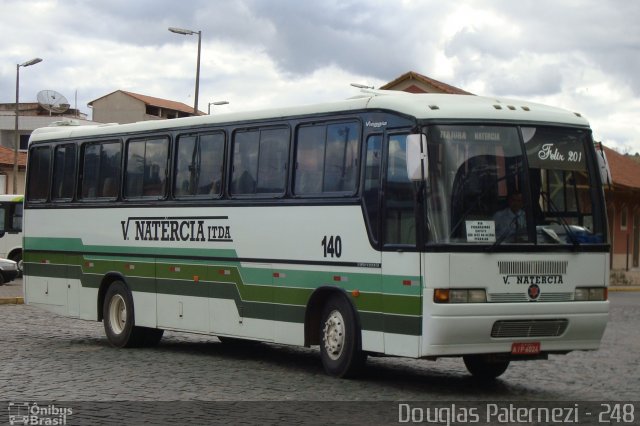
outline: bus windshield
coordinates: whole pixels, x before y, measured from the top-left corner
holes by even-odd
[[[586,130],[546,127],[439,125],[427,128],[428,143],[429,173],[425,187],[427,244],[488,244],[495,246],[505,244],[570,245],[601,244],[606,241],[604,231],[605,227],[597,181],[589,172],[587,147],[591,140],[590,135]]]

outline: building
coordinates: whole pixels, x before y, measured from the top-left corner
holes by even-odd
[[[31,103],[20,103],[18,107],[19,111],[19,142],[21,150],[26,150],[30,133],[36,128],[45,126],[54,121],[58,121],[71,118],[86,121],[86,114],[82,114],[76,109],[68,109],[63,113],[58,113],[50,111],[37,102]],[[8,147],[13,149],[14,145],[15,129],[15,103],[0,103],[0,146]]]
[[[183,103],[139,94],[122,90],[116,90],[116,91],[89,102],[88,106],[93,109],[93,120],[103,123],[109,123],[113,122],[122,124],[150,120],[168,119],[193,116],[193,106],[189,106]],[[199,115],[204,115],[204,113],[199,111]]]
[[[111,122],[126,123],[147,120],[152,120],[193,116],[193,107],[182,103],[124,91],[118,90],[88,103],[93,109],[93,120],[87,120],[87,116],[76,109],[70,108],[63,112],[54,112],[37,102],[19,103],[18,137],[19,149],[18,162],[17,193],[24,193],[25,181],[26,160],[29,137],[32,131],[38,128],[48,126],[55,122],[72,120],[81,125],[87,125]],[[15,103],[2,103],[0,107],[0,194],[13,193],[13,173],[15,138]]]
[[[50,113],[37,103],[19,103],[18,131],[19,143],[17,189],[18,194],[24,194],[26,162],[28,143],[31,132],[37,128],[49,126],[53,122],[74,120],[80,124],[96,124],[92,121],[86,119],[85,114],[78,114],[76,110],[69,110],[63,114]],[[15,150],[15,103],[0,104],[0,194],[13,193],[13,169]]]
[[[12,193],[13,183],[14,150],[0,145],[0,194],[5,194]],[[27,153],[24,151],[19,151],[18,156],[18,173],[17,190],[18,194],[24,194],[24,189]]]
[[[380,87],[383,90],[395,90],[404,91],[412,93],[436,93],[449,94],[472,95],[473,94],[451,85],[428,77],[413,71],[409,71],[390,82]]]
[[[611,170],[612,182],[609,186],[605,186],[605,192],[607,203],[611,248],[611,254],[612,284],[640,284],[640,164],[629,156],[620,154],[613,150],[605,147],[605,153]]]

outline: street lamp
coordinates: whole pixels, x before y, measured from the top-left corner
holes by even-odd
[[[19,73],[20,67],[27,67],[38,63],[43,60],[40,58],[34,58],[21,64],[16,64],[16,90],[15,113],[15,128],[14,151],[13,179],[13,194],[17,194],[18,161],[19,139]]]
[[[215,101],[217,102],[212,102],[208,103],[208,112],[209,116],[211,112],[211,105],[212,105],[216,106],[229,104],[229,102],[227,101]]]
[[[198,41],[197,64],[196,75],[195,90],[194,115],[198,116],[198,107],[199,85],[200,66],[201,46],[201,31],[192,31],[192,30],[170,27],[167,29],[171,32],[183,35],[198,35]]]

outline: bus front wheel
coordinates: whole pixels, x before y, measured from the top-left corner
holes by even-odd
[[[339,377],[352,377],[358,374],[363,367],[366,360],[366,354],[361,351],[361,343],[360,332],[357,322],[355,312],[344,296],[334,295],[328,300],[323,309],[320,327],[320,348],[322,364],[328,375]]]
[[[504,357],[488,354],[482,355],[471,355],[463,356],[464,363],[468,371],[475,377],[482,380],[492,380],[503,374],[507,369],[510,363],[509,359]]]
[[[110,344],[118,348],[129,347],[151,346],[155,345],[161,340],[164,330],[135,326],[133,299],[131,293],[122,281],[115,281],[109,286],[104,300],[103,309],[103,318],[105,333]]]

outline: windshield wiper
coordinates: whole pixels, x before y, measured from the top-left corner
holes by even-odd
[[[519,216],[516,215],[509,223],[505,230],[496,240],[492,245],[485,248],[485,251],[491,251],[503,243],[508,237],[513,236],[517,236],[518,232],[514,233],[510,233],[509,231],[512,227],[517,221]]]
[[[550,195],[544,191],[540,191],[540,194],[545,197],[552,211],[557,214],[560,224],[565,231],[568,238],[573,245],[574,249],[578,247],[580,243],[576,237],[565,217],[562,215],[560,211],[551,199]],[[558,242],[559,239],[551,237]],[[544,226],[542,229],[544,230]]]

